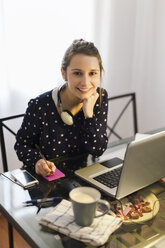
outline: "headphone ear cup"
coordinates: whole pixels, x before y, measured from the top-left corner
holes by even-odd
[[[73,120],[73,116],[71,112],[67,110],[65,110],[61,112],[61,118],[64,123],[68,125],[73,125],[74,121]]]

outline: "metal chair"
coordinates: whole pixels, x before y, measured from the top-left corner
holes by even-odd
[[[112,125],[112,127],[111,128],[108,122],[107,126],[108,140],[110,143],[110,139],[112,135],[112,134],[119,140],[123,139],[121,135],[118,132],[122,130],[116,131],[117,127],[117,125],[121,119],[122,117],[126,112],[126,111],[132,102],[132,112],[131,116],[133,124],[133,134],[136,134],[138,131],[137,115],[136,102],[136,94],[134,93],[129,93],[127,94],[126,94],[115,96],[108,98],[109,110],[109,114],[111,110],[110,102],[113,101],[117,101],[120,99],[124,99],[126,100],[126,104],[123,106],[121,111],[117,117]],[[109,115],[110,121],[111,119],[111,115]]]
[[[136,94],[134,93],[127,93],[129,94],[124,94],[108,98],[109,108],[110,109],[111,109],[110,102],[112,101],[116,101],[120,99],[126,99],[127,101],[125,105],[123,106],[121,111],[114,122],[111,128],[108,122],[107,126],[108,140],[110,143],[110,139],[112,135],[112,134],[119,140],[123,139],[123,138],[116,129],[118,124],[122,117],[126,112],[126,111],[132,102],[132,114],[133,130],[133,134],[136,134],[138,131],[137,115],[136,100]],[[16,115],[0,119],[0,141],[2,158],[3,166],[3,171],[6,172],[8,171],[8,167],[6,151],[5,145],[4,134],[4,128],[14,135],[16,135],[16,133],[8,127],[5,123],[5,122],[10,120],[12,119],[16,119],[24,116],[24,114],[19,114],[21,115]],[[111,116],[110,114],[110,118],[111,120]]]
[[[9,116],[11,117],[1,118],[0,121],[0,139],[1,153],[2,157],[3,171],[6,172],[8,171],[8,167],[6,151],[4,135],[4,128],[14,135],[16,135],[16,133],[12,130],[5,124],[5,122],[10,120],[12,119],[16,119],[24,116],[24,114],[19,114],[21,115]],[[9,247],[12,248],[14,247],[13,234],[13,230],[12,226],[8,221],[8,227],[9,243]]]
[[[16,133],[10,128],[5,124],[5,122],[10,120],[19,118],[24,116],[24,114],[19,114],[21,115],[16,115],[4,118],[0,118],[0,141],[1,149],[2,159],[3,167],[3,171],[6,172],[8,171],[8,165],[7,160],[6,149],[4,135],[4,129],[8,130],[9,132],[15,136],[16,136]]]

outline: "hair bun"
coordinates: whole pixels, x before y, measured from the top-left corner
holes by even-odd
[[[82,39],[75,39],[73,42],[73,44],[76,44],[80,42],[84,42],[84,39],[80,38]]]
[[[85,55],[97,57],[99,63],[100,69],[100,71],[101,73],[103,69],[101,57],[98,50],[95,46],[93,42],[89,42],[81,38],[79,39],[77,39],[73,40],[72,44],[69,46],[64,55],[62,62],[62,68],[65,72],[67,68],[68,67],[73,56],[77,54],[83,54]]]

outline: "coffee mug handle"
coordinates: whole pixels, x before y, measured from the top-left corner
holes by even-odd
[[[110,204],[105,200],[101,200],[101,199],[97,201],[98,205],[102,205],[101,204],[105,205],[107,209],[102,213],[94,216],[96,217],[94,218],[100,217],[108,213],[110,209]]]

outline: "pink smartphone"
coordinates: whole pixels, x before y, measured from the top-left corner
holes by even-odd
[[[51,181],[58,179],[62,177],[65,177],[65,174],[58,169],[56,167],[55,173],[52,175],[44,177],[46,176],[43,176],[46,180]]]

